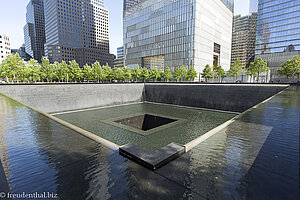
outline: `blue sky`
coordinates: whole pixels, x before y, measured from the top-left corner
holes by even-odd
[[[11,43],[11,48],[18,48],[22,45],[24,41],[23,36],[23,27],[25,24],[25,20],[26,6],[30,0],[1,0],[0,25],[0,33],[6,34],[10,37]],[[122,40],[122,18],[123,0],[104,0],[105,4],[105,8],[109,10],[110,14],[110,52],[116,54],[116,48],[122,45],[123,41]],[[235,0],[235,14],[240,14],[244,15],[248,14],[249,6],[249,0]]]

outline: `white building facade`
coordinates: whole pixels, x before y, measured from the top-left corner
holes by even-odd
[[[146,0],[131,7],[124,11],[124,47],[125,65],[131,68],[137,66],[149,68],[156,66],[161,70],[166,67],[173,69],[178,66],[193,66],[198,73],[202,72],[206,65],[215,66],[221,65],[226,70],[230,69],[232,32],[233,12],[233,0]]]
[[[0,62],[1,64],[4,59],[5,61],[5,58],[9,55],[11,55],[11,53],[10,40],[8,36],[4,34],[0,34]]]

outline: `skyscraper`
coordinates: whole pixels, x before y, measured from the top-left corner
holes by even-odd
[[[27,23],[24,28],[24,32],[25,50],[30,56],[39,61],[41,61],[41,58],[45,55],[44,51],[45,37],[45,26],[44,9],[44,5],[43,0],[32,0],[27,4],[26,23]]]
[[[109,29],[108,16],[109,18],[108,10],[103,7],[103,0],[45,0],[46,43],[45,48],[46,56],[49,58],[50,62],[61,61],[63,60],[68,61],[75,60],[82,66],[86,64],[91,64],[98,60],[104,66],[107,62],[111,67],[113,64],[114,55],[109,53]]]
[[[157,66],[159,70],[168,66],[172,68],[183,65],[188,66],[194,66],[197,72],[201,72],[207,64],[214,66],[221,65],[226,69],[230,68],[231,54],[232,25],[233,13],[233,0],[211,0],[207,1],[195,0],[145,0],[124,11],[124,47],[125,65],[130,68],[137,66],[150,68]]]
[[[249,12],[250,16],[253,12],[258,12],[258,0],[250,0]]]
[[[255,53],[257,58],[259,57],[264,59],[268,61],[268,65],[271,69],[272,78],[276,77],[277,71],[276,71],[286,60],[294,58],[292,57],[300,54],[300,0],[274,0],[270,1],[260,0],[258,2],[258,11],[257,32]]]
[[[257,20],[257,12],[256,14],[255,12],[250,15],[244,16],[238,15],[234,17],[233,22],[233,30],[232,45],[231,64],[238,58],[240,59],[244,67],[248,67],[250,63],[254,61],[255,53],[256,32]]]

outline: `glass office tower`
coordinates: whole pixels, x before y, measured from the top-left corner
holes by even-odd
[[[258,0],[258,13],[256,47],[255,53],[256,57],[260,57],[268,61],[268,64],[271,68],[271,72],[276,75],[276,71],[287,59],[292,59],[294,55],[299,55],[300,45],[300,0]]]
[[[101,65],[105,65],[107,62],[111,67],[113,64],[114,55],[109,53],[109,21],[108,10],[103,7],[103,0],[45,0],[45,6],[46,37],[45,52],[51,63],[57,61],[59,62],[63,60],[67,61],[75,60],[82,66],[86,64],[90,65],[97,61],[99,61]]]
[[[124,11],[130,8],[139,3],[143,1],[146,1],[144,0],[124,0]]]
[[[243,67],[247,67],[251,64],[250,63],[254,61],[255,53],[256,34],[257,18],[257,13],[255,12],[250,15],[244,16],[239,15],[235,16],[234,15],[233,26],[232,48],[231,63],[232,65],[238,57],[241,61],[243,65]]]
[[[44,49],[44,45],[46,40],[45,35],[45,27],[44,8],[44,4],[43,0],[31,0],[28,4],[26,8],[27,12],[26,13],[26,23],[27,23],[24,28],[24,32],[25,50],[31,57],[39,61],[40,62],[42,57],[45,55]]]
[[[125,65],[131,68],[137,66],[151,68],[155,66],[162,69],[168,66],[172,68],[183,65],[188,66],[194,66],[197,72],[202,72],[206,64],[213,65],[221,65],[228,70],[230,66],[233,12],[233,0],[212,0],[208,1],[192,0],[146,0],[124,11],[124,47]]]

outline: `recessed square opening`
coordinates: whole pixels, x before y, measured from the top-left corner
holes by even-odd
[[[177,120],[159,116],[156,116],[148,114],[143,114],[145,115],[140,115],[123,119],[114,121],[114,122],[118,123],[138,129],[145,131],[147,131],[157,127],[171,123],[177,121]]]

